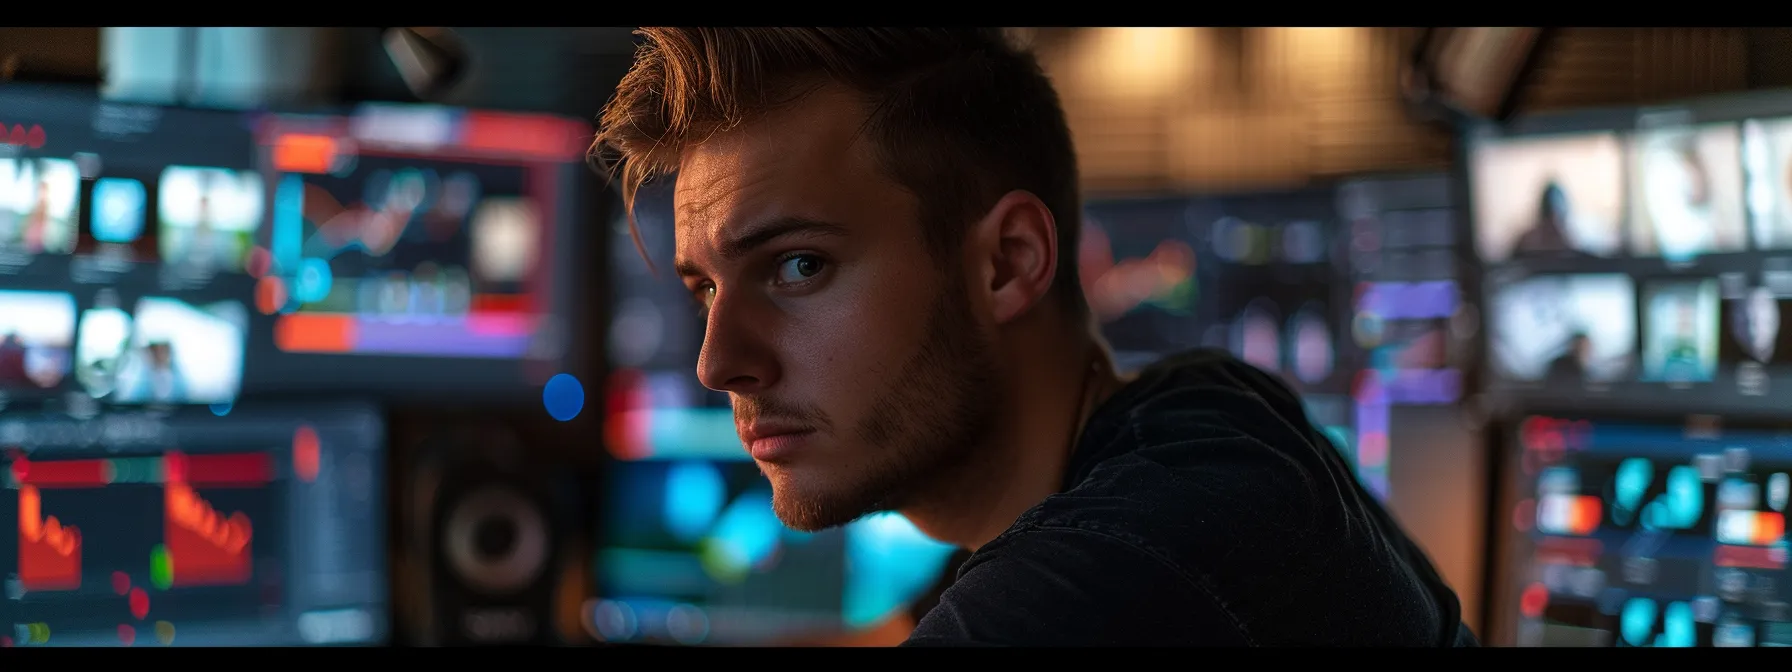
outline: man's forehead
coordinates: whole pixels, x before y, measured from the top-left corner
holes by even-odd
[[[873,175],[872,158],[861,133],[863,116],[856,98],[822,89],[796,104],[710,136],[686,149],[681,157],[674,189],[674,226],[686,234],[693,228],[714,231],[737,219],[776,214],[753,212],[757,209],[775,208],[782,197],[799,197],[827,185],[828,190],[848,187],[856,181]]]

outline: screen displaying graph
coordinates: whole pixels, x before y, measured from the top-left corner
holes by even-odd
[[[203,425],[139,416],[107,416],[96,422],[122,438],[107,449],[91,450],[64,426],[0,417],[0,432],[29,439],[3,455],[5,492],[0,509],[16,508],[17,531],[0,540],[0,574],[6,577],[6,600],[0,603],[0,644],[19,646],[233,646],[373,643],[383,637],[384,572],[378,523],[330,513],[338,510],[377,511],[375,444],[362,435],[378,430],[378,417],[243,417],[239,423],[233,415]]]

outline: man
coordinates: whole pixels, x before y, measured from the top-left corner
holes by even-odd
[[[906,643],[929,645],[1472,645],[1455,596],[1305,417],[1298,400],[1281,382],[1220,352],[1196,351],[1168,358],[1128,379],[1116,374],[1080,290],[1076,255],[1080,208],[1075,154],[1058,96],[1032,56],[1009,47],[996,29],[647,28],[634,66],[605,110],[596,144],[630,202],[641,181],[674,175],[676,269],[705,311],[706,332],[697,367],[704,385],[730,393],[741,440],[773,485],[776,514],[800,531],[837,527],[871,511],[899,510],[929,536],[974,551]]]
[[[1593,361],[1593,353],[1591,341],[1586,333],[1576,332],[1569,339],[1565,351],[1553,360],[1549,366],[1546,380],[1553,382],[1584,382],[1589,363]]]
[[[26,251],[33,254],[42,252],[46,249],[48,232],[52,218],[51,207],[51,187],[49,178],[46,177],[39,181],[36,187],[33,205],[26,218],[22,239]]]
[[[8,333],[0,337],[0,386],[23,385],[29,381],[27,362],[28,349],[16,333]]]
[[[1770,289],[1764,286],[1750,288],[1744,299],[1737,301],[1740,308],[1735,314],[1733,329],[1737,339],[1749,357],[1763,365],[1772,359],[1779,334],[1779,317],[1778,300]]]
[[[1577,249],[1570,239],[1568,229],[1577,216],[1568,198],[1567,192],[1556,182],[1552,180],[1544,188],[1539,201],[1537,215],[1530,228],[1523,232],[1515,242],[1514,256],[1556,255],[1560,256],[1583,257],[1591,256]]]

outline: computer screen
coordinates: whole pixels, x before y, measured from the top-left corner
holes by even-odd
[[[1715,104],[1618,116],[1542,118],[1506,131],[1483,129],[1468,134],[1468,168],[1478,253],[1484,264],[1484,311],[1490,369],[1489,391],[1501,399],[1526,400],[1551,408],[1677,407],[1690,403],[1714,412],[1774,411],[1773,388],[1792,384],[1792,370],[1774,359],[1780,296],[1792,296],[1792,260],[1780,254],[1781,186],[1782,123],[1772,118],[1746,118],[1764,107],[1744,108]]]
[[[268,225],[260,229],[246,264],[255,278],[254,308],[271,323],[264,364],[249,390],[286,392],[344,388],[399,393],[505,394],[540,385],[559,371],[570,344],[569,319],[580,300],[574,280],[580,231],[590,213],[584,153],[591,131],[583,122],[551,117],[424,106],[367,105],[343,115],[271,114],[257,119],[257,151],[268,180]]]
[[[1281,376],[1301,392],[1349,394],[1359,363],[1348,327],[1352,315],[1351,276],[1333,189],[1319,188],[1293,192],[1217,198],[1215,216],[1205,228],[1203,239],[1213,261],[1203,279],[1212,286],[1206,295],[1209,318],[1204,322],[1202,340],[1205,345],[1228,349],[1243,360]]]
[[[1757,249],[1780,250],[1792,248],[1792,118],[1746,120],[1742,125],[1743,159],[1747,193],[1746,204],[1752,241]]]
[[[1469,162],[1477,248],[1482,259],[1489,262],[1534,258],[1606,258],[1618,256],[1623,248],[1624,221],[1627,210],[1624,144],[1616,132],[1604,132],[1490,140],[1476,145]]]
[[[377,408],[344,403],[306,407],[243,407],[221,419],[200,408],[165,414],[119,411],[88,422],[34,414],[0,414],[0,460],[6,466],[0,512],[14,529],[0,536],[0,572],[6,591],[0,606],[0,646],[268,646],[380,644],[386,640],[388,615],[384,515],[384,428]]]
[[[1472,356],[1462,325],[1472,311],[1464,311],[1459,258],[1460,227],[1449,178],[1441,173],[1357,178],[1339,185],[1337,196],[1341,236],[1345,236],[1354,287],[1354,313],[1346,325],[1348,337],[1363,354],[1363,375],[1372,376],[1387,404],[1406,405],[1454,404],[1462,395],[1462,372]]]
[[[1196,249],[1208,224],[1216,218],[1212,203],[1183,199],[1097,201],[1086,205],[1079,249],[1079,274],[1086,299],[1114,353],[1117,367],[1133,371],[1175,352],[1199,347],[1205,296],[1200,278],[1201,262]]]
[[[943,573],[952,548],[928,539],[898,513],[874,514],[842,528],[808,535],[785,528],[772,511],[770,485],[737,438],[729,396],[703,387],[696,378],[697,355],[705,333],[697,306],[681,279],[671,272],[673,240],[670,180],[645,186],[633,210],[645,258],[637,248],[627,219],[618,215],[608,227],[613,314],[609,326],[604,445],[617,461],[610,466],[594,570],[600,597],[586,619],[594,636],[607,642],[685,645],[776,645],[875,625],[924,593]]]
[[[256,331],[246,304],[254,282],[244,270],[251,239],[262,224],[263,181],[254,169],[252,136],[247,118],[233,113],[101,102],[88,90],[8,85],[0,96],[0,127],[5,127],[6,141],[0,143],[0,406],[46,406],[85,415],[109,406],[212,404],[223,413],[237,397],[247,375],[247,351]]]
[[[1504,432],[1506,505],[1498,530],[1494,605],[1496,642],[1528,646],[1606,647],[1792,646],[1785,520],[1792,460],[1792,433],[1781,427],[1727,427],[1713,419],[1695,419],[1684,424],[1529,415]]]

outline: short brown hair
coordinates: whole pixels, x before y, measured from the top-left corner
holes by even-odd
[[[685,148],[763,112],[798,100],[820,83],[842,83],[864,96],[870,111],[865,127],[880,151],[883,170],[918,197],[929,247],[942,260],[958,250],[968,225],[988,211],[1003,194],[1020,189],[1037,195],[1055,216],[1059,253],[1053,290],[1075,314],[1086,310],[1077,271],[1081,208],[1076,160],[1071,136],[1058,96],[1033,55],[1010,44],[999,28],[772,28],[648,27],[635,31],[642,39],[632,68],[603,112],[592,154],[619,178],[632,229],[634,197],[644,181],[673,174]]]

